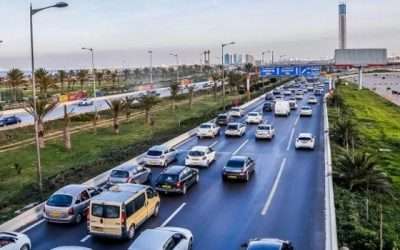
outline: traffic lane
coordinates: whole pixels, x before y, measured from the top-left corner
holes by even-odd
[[[274,237],[293,241],[295,249],[324,249],[324,164],[324,151],[322,123],[322,113],[321,104],[315,107],[314,116],[310,119],[301,119],[296,129],[296,134],[303,132],[312,132],[316,137],[316,149],[313,151],[306,151],[296,150],[293,144],[289,149],[287,155],[287,161],[281,177],[280,182],[270,207],[265,216],[261,216],[262,223],[253,222],[256,226],[248,229],[251,233],[250,237]]]

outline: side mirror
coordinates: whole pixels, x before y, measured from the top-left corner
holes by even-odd
[[[243,250],[244,250],[248,247],[248,243],[244,243],[240,245],[240,249]]]

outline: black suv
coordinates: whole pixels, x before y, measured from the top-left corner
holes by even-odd
[[[272,112],[273,110],[273,102],[265,102],[263,106],[263,111],[266,112]]]
[[[174,165],[176,166],[171,166],[167,168],[163,171],[161,173],[156,180],[155,189],[161,192],[168,193],[177,193],[186,194],[188,188],[195,184],[199,182],[199,170],[185,166]]]

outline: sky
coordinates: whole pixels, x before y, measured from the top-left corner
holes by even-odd
[[[141,67],[149,65],[148,50],[153,50],[153,65],[168,65],[175,64],[175,59],[169,53],[178,53],[181,63],[189,64],[200,63],[200,53],[207,49],[211,50],[211,63],[217,63],[221,55],[220,46],[222,42],[235,41],[235,45],[225,48],[228,53],[248,53],[259,59],[263,51],[274,50],[276,59],[281,55],[293,58],[303,58],[324,59],[333,57],[334,50],[338,45],[338,0],[159,0],[65,0],[70,6],[62,9],[49,9],[34,15],[34,35],[36,66],[50,69],[90,67],[90,57],[87,51],[82,51],[80,47],[92,47],[95,51],[95,63],[97,68],[110,67]],[[400,54],[400,0],[347,0],[348,48],[388,48],[389,55]],[[4,40],[0,47],[0,69],[7,69],[15,67],[26,69],[30,68],[29,19],[29,0],[0,0],[0,40]],[[33,7],[38,8],[53,4],[58,0],[32,0]]]

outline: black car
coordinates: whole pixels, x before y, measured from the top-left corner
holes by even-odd
[[[274,95],[271,93],[267,93],[265,96],[265,100],[268,101],[274,100]]]
[[[242,180],[249,181],[251,175],[254,173],[255,169],[255,164],[254,160],[247,156],[232,156],[231,158],[223,168],[222,177],[224,181],[230,179],[235,180],[240,179]]]
[[[216,124],[222,126],[220,125],[224,126],[231,122],[232,120],[231,116],[228,114],[219,114],[216,119]]]
[[[188,188],[195,184],[199,181],[199,170],[185,166],[175,165],[167,168],[163,171],[161,173],[158,177],[155,184],[155,189],[161,192],[166,193],[177,193],[186,194]]]
[[[266,112],[272,112],[273,110],[273,106],[274,106],[273,102],[265,102],[263,106],[263,111]]]
[[[248,242],[241,245],[241,249],[246,250],[294,250],[294,249],[291,242],[278,239],[259,239],[255,238],[257,239],[252,239],[248,241]]]
[[[272,92],[274,96],[279,95],[281,95],[281,91],[276,89],[274,90],[272,91],[274,92]]]
[[[21,119],[15,116],[8,116],[10,117],[5,117],[1,119],[0,120],[0,127],[21,123]]]

